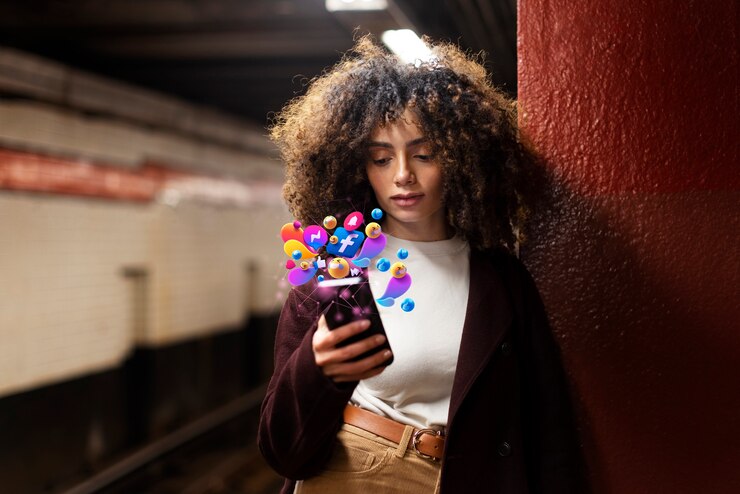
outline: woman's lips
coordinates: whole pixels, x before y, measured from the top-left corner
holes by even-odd
[[[410,207],[415,205],[419,203],[423,197],[423,193],[418,195],[408,196],[395,196],[390,198],[394,204],[400,207]]]

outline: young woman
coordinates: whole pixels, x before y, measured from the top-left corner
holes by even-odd
[[[381,306],[380,313],[395,361],[384,367],[389,351],[381,351],[358,361],[352,359],[383,343],[383,337],[371,337],[341,348],[337,344],[367,328],[365,321],[354,322],[329,331],[311,284],[292,289],[283,309],[276,337],[275,368],[262,409],[258,443],[268,463],[287,479],[282,493],[552,493],[581,493],[577,440],[573,426],[566,383],[557,349],[533,280],[513,254],[525,214],[522,191],[526,183],[524,171],[531,158],[518,134],[514,104],[492,86],[483,67],[451,44],[433,45],[434,62],[406,65],[365,37],[336,67],[312,81],[306,94],[290,102],[277,118],[271,132],[288,167],[284,196],[294,216],[305,224],[318,223],[328,214],[343,215],[362,205],[366,216],[377,206],[385,212],[380,224],[388,240],[383,256],[392,259],[400,246],[410,251],[406,264],[415,281],[410,291],[417,306],[411,313]],[[384,276],[371,265],[368,273],[374,296],[382,294]]]

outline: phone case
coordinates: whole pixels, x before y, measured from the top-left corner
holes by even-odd
[[[324,313],[329,328],[333,330],[352,321],[360,319],[369,319],[371,323],[368,329],[341,342],[338,347],[345,346],[373,335],[382,334],[387,338],[384,344],[374,348],[352,359],[352,361],[360,360],[379,351],[391,348],[370,288],[369,282],[365,276],[320,282],[319,287],[335,290]],[[392,356],[380,366],[388,365],[394,360]]]

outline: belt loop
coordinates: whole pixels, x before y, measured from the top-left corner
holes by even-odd
[[[411,439],[414,430],[412,426],[406,424],[401,440],[396,449],[395,456],[399,458],[403,457],[408,448],[409,442]]]

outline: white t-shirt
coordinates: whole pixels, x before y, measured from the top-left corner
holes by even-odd
[[[396,253],[401,247],[408,250],[408,258],[403,261],[412,280],[411,286],[405,294],[398,298],[392,307],[377,306],[394,355],[394,362],[378,376],[360,381],[351,398],[352,403],[378,414],[415,427],[440,429],[446,425],[452,388],[457,362],[469,291],[469,263],[470,249],[468,243],[457,236],[447,240],[428,242],[415,242],[396,238],[386,234],[387,244],[382,254],[373,259],[368,275],[371,289],[376,299],[382,295],[391,276],[389,271],[379,272],[374,264],[382,255],[392,263],[399,261]],[[415,301],[415,309],[405,313],[399,305],[407,296]]]

